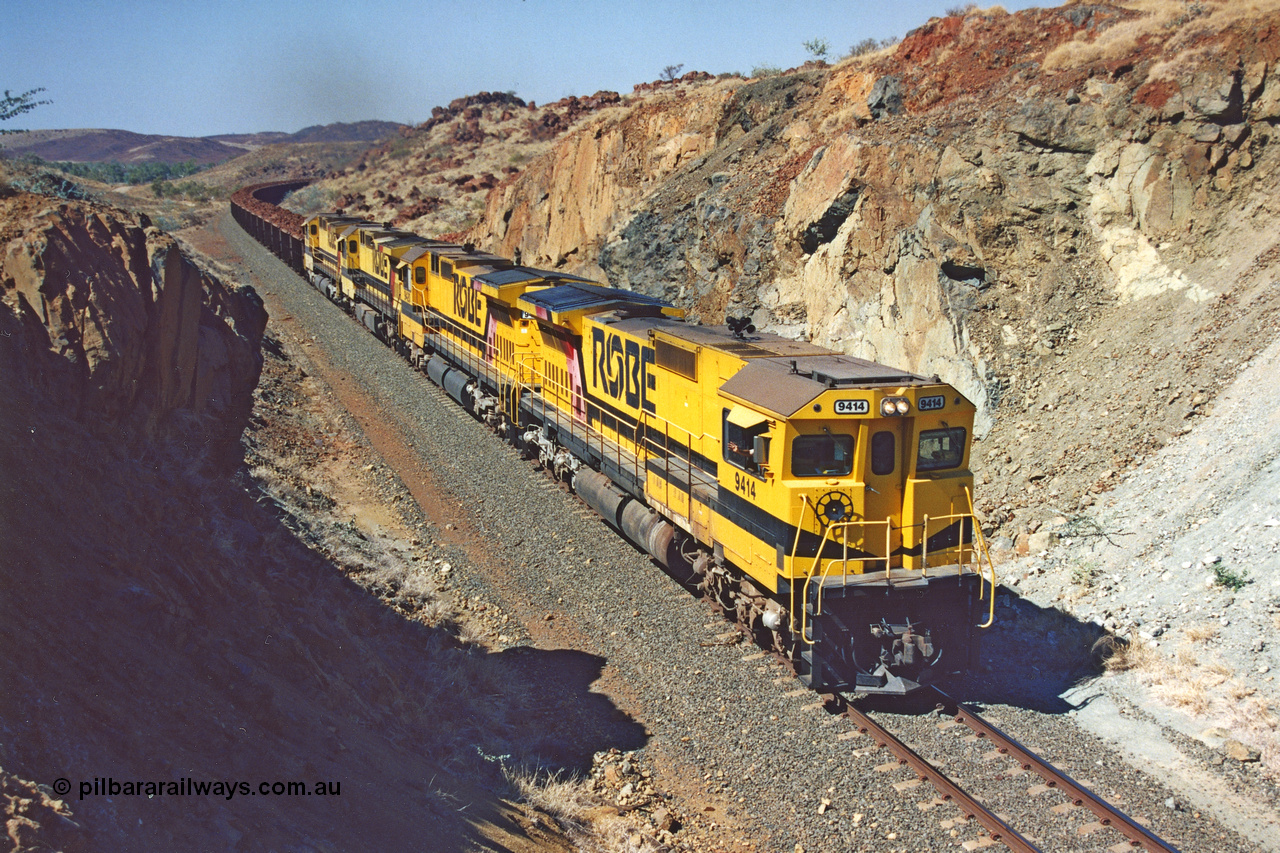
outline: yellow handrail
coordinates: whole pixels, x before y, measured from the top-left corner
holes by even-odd
[[[991,559],[977,519],[970,489],[965,485],[965,491],[973,523],[975,541],[980,547],[981,556],[978,563],[978,573],[981,580],[982,559],[985,558],[990,570],[990,586],[991,590],[989,606],[989,617],[987,622],[978,626],[980,628],[989,628],[994,622],[994,617],[996,582],[994,563]]]
[[[802,503],[800,516],[797,522],[796,531],[790,556],[791,566],[795,568],[798,555],[798,544],[804,525],[805,512],[809,507],[808,495],[802,495]],[[795,617],[796,610],[795,601],[795,591],[796,587],[794,583],[789,583],[790,603],[789,613],[790,617],[790,629],[794,634],[796,630]]]
[[[803,599],[808,600],[811,583],[822,565],[822,556],[826,543],[837,528],[841,531],[844,549],[842,558],[829,560],[819,579],[819,593],[814,612],[815,617],[822,614],[822,590],[835,565],[841,563],[843,576],[847,579],[848,563],[852,561],[864,563],[885,560],[886,581],[891,581],[891,564],[892,518],[887,518],[883,521],[873,521],[865,520],[832,523],[827,526],[817,549],[812,566],[805,578]],[[886,547],[884,556],[848,557],[849,528],[856,526],[863,527],[863,542],[866,537],[865,527],[884,524],[886,529]],[[808,609],[801,609],[800,637],[804,643],[814,645],[807,632]],[[795,630],[795,584],[791,588],[791,619],[793,633]],[[792,557],[794,567],[801,526],[797,526],[796,544]],[[807,496],[802,496],[807,507]]]

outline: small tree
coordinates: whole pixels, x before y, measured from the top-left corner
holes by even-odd
[[[828,41],[824,39],[815,38],[803,43],[804,49],[816,60],[824,62],[829,53],[830,46]]]
[[[663,81],[670,82],[674,82],[680,75],[683,68],[683,64],[666,65],[662,70],[660,77]]]
[[[15,96],[11,94],[10,90],[5,89],[3,99],[0,99],[0,122],[4,122],[35,109],[37,106],[52,103],[48,100],[36,100],[35,95],[46,90],[42,88],[36,88]],[[16,133],[21,131],[14,129],[0,129],[0,134]]]
[[[851,57],[861,56],[874,51],[879,48],[879,42],[873,38],[866,38],[852,45],[848,55]]]

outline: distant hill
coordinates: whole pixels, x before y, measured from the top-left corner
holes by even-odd
[[[286,143],[353,142],[375,142],[395,134],[402,125],[393,122],[364,121],[311,126],[294,133],[272,132],[191,137],[149,135],[114,129],[81,129],[28,131],[5,136],[0,156],[34,155],[47,161],[140,163],[147,162],[179,163],[189,161],[204,165],[222,162],[269,144]]]
[[[251,134],[230,134],[211,136],[204,139],[247,148],[255,148],[270,144],[287,143],[377,142],[396,134],[399,129],[407,126],[392,122],[367,120],[358,122],[308,126],[292,134],[280,132],[267,132]]]

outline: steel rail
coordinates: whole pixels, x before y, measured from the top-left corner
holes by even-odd
[[[1042,853],[1039,849],[976,799],[864,713],[850,704],[846,706],[845,713],[863,733],[870,735],[880,746],[886,747],[897,756],[900,762],[909,765],[921,779],[931,783],[943,799],[956,805],[966,816],[974,818],[986,829],[992,838],[1018,853]]]
[[[954,719],[968,727],[980,738],[986,739],[1000,752],[1017,760],[1024,770],[1030,770],[1039,775],[1049,787],[1062,791],[1073,804],[1087,808],[1095,815],[1103,826],[1110,826],[1125,836],[1132,847],[1155,853],[1178,853],[1177,849],[1171,846],[1063,772],[1028,750],[1017,741],[980,716],[970,708],[937,691],[955,711]]]

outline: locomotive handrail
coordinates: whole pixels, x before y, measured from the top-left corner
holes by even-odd
[[[891,582],[891,573],[890,556],[893,527],[891,517],[882,521],[862,520],[832,523],[828,525],[820,542],[811,568],[806,578],[804,586],[804,597],[808,602],[810,586],[822,563],[822,554],[827,541],[831,538],[832,531],[838,528],[843,532],[856,525],[863,528],[863,542],[866,541],[866,527],[872,525],[885,525],[885,535],[886,553],[884,557],[871,556],[851,558],[856,562],[885,561],[885,582]],[[841,558],[829,560],[820,579],[813,616],[822,616],[822,606],[825,584],[834,566],[839,562],[843,567],[842,577],[847,583],[849,557],[848,552],[849,538],[847,534],[842,537],[843,554]],[[809,645],[814,645],[807,632],[808,607],[802,611],[800,637]]]
[[[922,525],[911,525],[922,527],[922,564],[927,569],[928,549],[928,530],[930,521],[948,521],[970,519],[976,528],[977,522],[976,518],[972,512],[963,512],[934,516],[924,515]],[[962,523],[957,547],[959,551],[958,566],[962,566],[965,561],[964,556],[965,547],[963,523]],[[971,556],[976,556],[978,552],[973,542],[968,546]]]
[[[802,501],[800,515],[797,521],[796,531],[790,557],[793,571],[796,564],[799,541],[804,525],[806,511],[810,508],[808,494],[801,494]],[[790,606],[789,610],[790,620],[790,629],[794,635],[796,631],[795,617],[796,609],[795,595],[796,584],[789,584]]]
[[[982,554],[985,558],[990,570],[990,589],[989,616],[987,622],[977,626],[984,629],[994,625],[996,580],[994,563],[987,548],[985,538],[977,521],[976,514],[973,503],[972,494],[969,488],[965,486],[965,492],[974,521],[975,540],[980,544]],[[979,559],[978,571],[981,593],[982,563]]]

